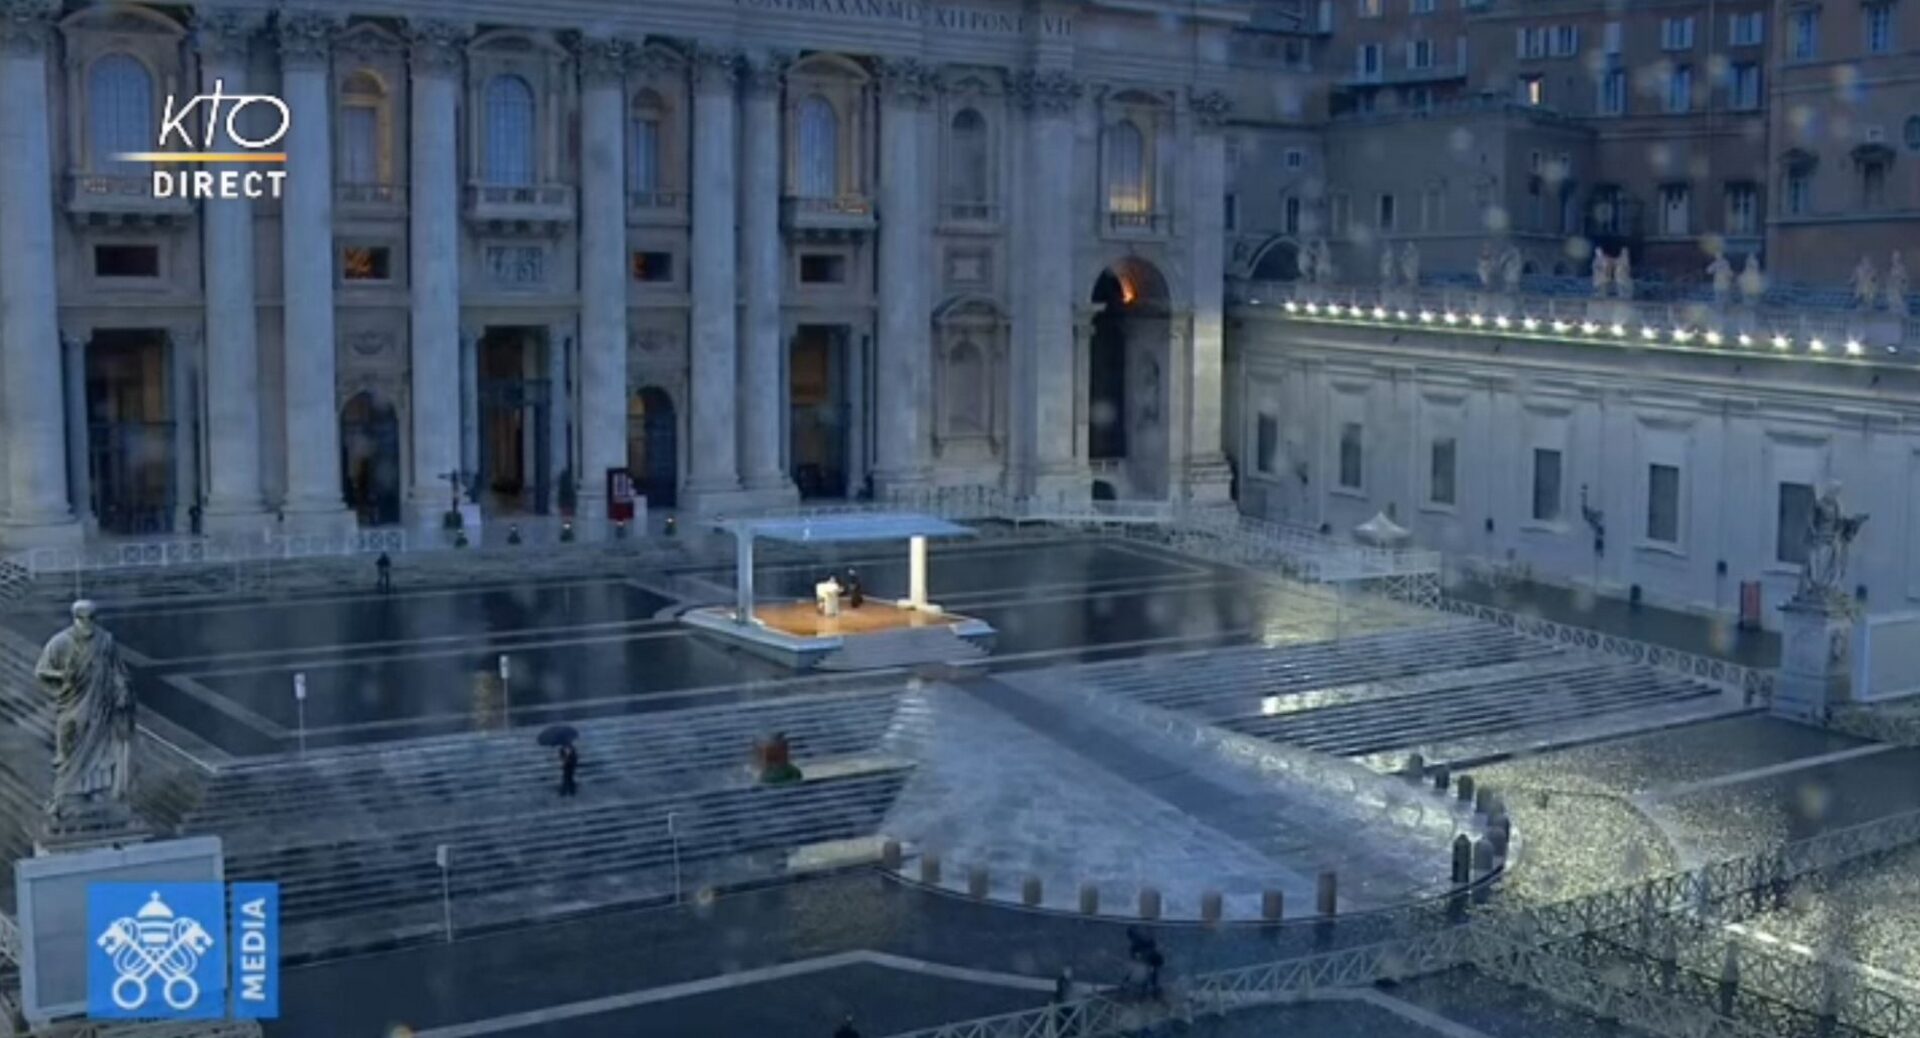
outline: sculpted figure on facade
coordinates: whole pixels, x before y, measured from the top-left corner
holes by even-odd
[[[1335,279],[1336,275],[1329,243],[1324,239],[1317,239],[1314,244],[1315,259],[1314,257],[1315,279],[1316,284],[1331,284]]]
[[[1634,294],[1634,283],[1632,277],[1629,250],[1623,246],[1618,255],[1610,263],[1616,294],[1623,299],[1631,299]]]
[[[1492,243],[1483,243],[1476,265],[1476,271],[1479,282],[1483,290],[1491,291],[1494,285],[1496,266],[1496,260]]]
[[[1760,301],[1765,289],[1765,277],[1757,254],[1749,253],[1739,277],[1740,288],[1743,298],[1748,305],[1755,305]]]
[[[1297,249],[1295,258],[1298,282],[1305,284],[1318,284],[1315,242],[1309,241],[1304,243]]]
[[[1716,254],[1706,271],[1711,280],[1715,305],[1725,305],[1731,297],[1734,279],[1734,271],[1724,252]]]
[[[1895,316],[1905,316],[1908,309],[1909,276],[1905,266],[1902,254],[1899,250],[1895,250],[1890,259],[1890,263],[1886,277],[1885,294],[1888,308]]]
[[[1795,597],[1804,601],[1828,604],[1845,601],[1842,585],[1848,565],[1850,546],[1869,517],[1865,513],[1850,515],[1844,512],[1840,499],[1840,483],[1829,480],[1822,487],[1812,507],[1804,537],[1806,556]]]
[[[1390,242],[1382,242],[1379,260],[1379,270],[1382,287],[1391,288],[1396,284],[1397,270],[1393,247]]]
[[[1874,306],[1878,293],[1878,279],[1876,270],[1868,257],[1862,256],[1853,271],[1850,282],[1853,288],[1855,305],[1861,309],[1870,309]]]
[[[54,776],[48,812],[57,822],[94,808],[125,805],[131,785],[131,755],[135,731],[136,707],[128,678],[115,638],[95,623],[95,605],[89,600],[78,600],[71,605],[72,625],[54,634],[44,646],[34,673],[54,701]]]
[[[1416,246],[1412,241],[1408,241],[1404,246],[1401,252],[1401,266],[1404,283],[1411,288],[1418,288],[1420,283],[1420,257]]]
[[[1509,246],[1502,257],[1501,263],[1505,288],[1508,294],[1517,294],[1524,271],[1524,258],[1516,246]]]
[[[1596,247],[1592,254],[1591,276],[1593,293],[1596,298],[1604,298],[1607,294],[1612,277],[1611,262],[1604,250]]]

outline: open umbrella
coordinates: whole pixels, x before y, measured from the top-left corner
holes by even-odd
[[[547,727],[540,732],[537,738],[538,744],[544,746],[560,746],[572,744],[578,739],[578,731],[572,725],[556,724]]]

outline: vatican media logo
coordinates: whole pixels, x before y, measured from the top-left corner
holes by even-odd
[[[117,153],[118,160],[164,166],[184,164],[201,168],[152,169],[152,195],[156,198],[209,199],[281,198],[286,169],[211,169],[206,166],[285,166],[286,153],[274,149],[285,138],[290,126],[290,109],[283,99],[269,94],[225,94],[223,80],[215,79],[213,93],[194,95],[183,104],[172,94],[167,95],[158,137],[159,151]],[[241,113],[258,104],[271,108],[277,121],[271,133],[249,138],[240,124]],[[197,146],[191,121],[204,110]],[[224,141],[239,150],[213,150]],[[176,143],[178,150],[164,150]]]
[[[232,885],[233,924],[230,933],[226,924],[229,889],[218,883],[92,883],[88,892],[89,932],[95,936],[88,964],[88,1015],[100,1019],[153,1020],[209,1019],[234,1018],[270,1019],[278,1017],[278,886],[267,882]]]

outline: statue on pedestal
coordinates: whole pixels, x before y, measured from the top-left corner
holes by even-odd
[[[1300,245],[1296,255],[1296,265],[1298,273],[1298,282],[1304,284],[1317,284],[1317,258],[1312,241]]]
[[[1866,514],[1847,515],[1839,499],[1840,483],[1829,480],[1822,488],[1813,505],[1804,537],[1806,555],[1795,596],[1800,601],[1829,605],[1844,604],[1846,599],[1842,586],[1848,563],[1850,545],[1868,518]]]
[[[1405,284],[1410,288],[1419,288],[1420,259],[1418,251],[1414,243],[1410,241],[1404,245],[1401,254],[1402,276]]]
[[[1717,306],[1724,306],[1731,297],[1735,275],[1733,269],[1724,252],[1715,255],[1706,272],[1711,279],[1714,301]]]
[[[1755,305],[1760,301],[1765,289],[1765,279],[1756,253],[1749,253],[1739,277],[1739,287],[1744,300],[1749,305]]]
[[[1617,296],[1623,299],[1632,299],[1634,294],[1634,283],[1632,277],[1629,250],[1623,246],[1618,256],[1611,261],[1610,265]]]
[[[1908,311],[1909,278],[1900,250],[1895,250],[1891,256],[1889,268],[1886,276],[1885,293],[1888,308],[1895,316],[1904,317]]]
[[[1603,249],[1595,247],[1592,257],[1591,276],[1594,298],[1605,298],[1612,279],[1611,261]]]
[[[1389,242],[1382,242],[1379,260],[1379,270],[1382,288],[1392,288],[1396,283],[1397,269],[1393,248]]]
[[[1502,270],[1505,289],[1508,294],[1517,294],[1524,270],[1524,260],[1518,248],[1510,245],[1502,256]]]
[[[1862,256],[1855,268],[1851,277],[1855,306],[1861,309],[1871,310],[1877,301],[1878,291],[1878,277],[1873,265],[1868,257]]]
[[[1495,279],[1496,261],[1491,242],[1483,244],[1476,266],[1479,281],[1483,290],[1492,291]]]
[[[1335,280],[1336,275],[1329,243],[1324,239],[1317,239],[1314,244],[1315,256],[1315,283],[1320,284],[1330,284]]]
[[[125,809],[132,783],[131,755],[135,733],[136,707],[126,669],[114,637],[96,624],[93,602],[79,599],[71,607],[72,625],[56,633],[44,646],[34,672],[55,703],[54,779],[47,811],[56,827],[84,815]]]

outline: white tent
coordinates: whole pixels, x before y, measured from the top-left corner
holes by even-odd
[[[1411,531],[1401,526],[1382,511],[1371,519],[1353,528],[1353,536],[1362,543],[1377,547],[1397,547],[1405,544],[1411,537]]]

